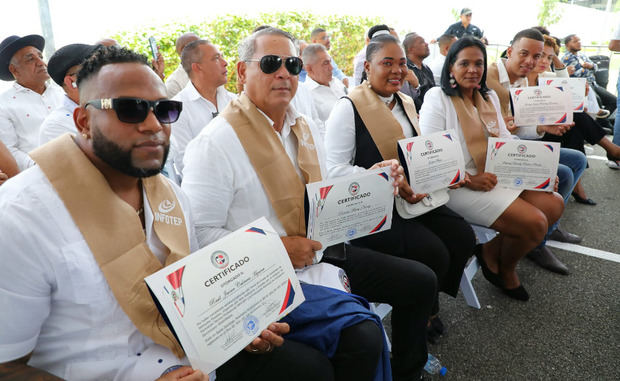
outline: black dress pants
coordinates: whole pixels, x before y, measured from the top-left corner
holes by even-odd
[[[342,330],[338,347],[334,356],[330,361],[325,354],[303,343],[285,339],[284,344],[280,347],[276,347],[271,353],[253,354],[243,350],[216,370],[216,376],[219,381],[313,381],[321,380],[330,381],[372,381],[383,347],[383,333],[374,322],[367,320]]]
[[[560,142],[562,147],[578,150],[585,153],[584,145],[584,141],[592,145],[596,144],[606,135],[601,126],[588,115],[585,113],[573,113],[573,119],[575,124],[571,129],[561,136],[546,134],[542,139],[546,141]]]
[[[435,272],[438,282],[438,290],[455,297],[458,292],[460,282],[466,262],[472,256],[476,240],[475,235],[470,225],[460,216],[445,206],[441,206],[419,217],[408,219],[402,219],[394,209],[391,230],[368,236],[352,241],[352,244],[369,248],[384,253],[403,258],[415,260],[425,264]],[[437,298],[432,313],[436,314],[439,309]]]
[[[436,276],[428,266],[416,261],[397,257],[361,247],[345,245],[346,260],[342,261],[324,257],[322,261],[331,263],[344,269],[349,277],[352,293],[362,296],[372,302],[389,303],[392,307],[391,321],[392,325],[392,373],[395,381],[416,379],[421,373],[427,359],[426,326],[435,298],[437,286]]]
[[[588,83],[591,87],[596,93],[600,99],[603,106],[611,113],[613,113],[617,106],[617,97],[611,93],[601,86],[595,83]]]

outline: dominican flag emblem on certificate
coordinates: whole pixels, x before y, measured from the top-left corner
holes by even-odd
[[[185,301],[183,292],[182,287],[182,278],[185,267],[185,265],[172,273],[166,276],[170,290],[165,286],[164,287],[165,291],[170,295],[177,310],[181,317],[183,317],[185,312]]]
[[[295,298],[295,292],[290,279],[289,278],[287,286],[287,289],[282,306],[279,313],[281,314],[283,312],[292,304]]]

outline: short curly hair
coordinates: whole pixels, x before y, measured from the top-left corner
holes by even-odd
[[[147,57],[141,54],[126,48],[115,46],[100,46],[87,60],[83,62],[82,66],[77,75],[77,85],[79,90],[80,84],[99,72],[102,67],[109,64],[122,63],[137,63],[149,66]]]

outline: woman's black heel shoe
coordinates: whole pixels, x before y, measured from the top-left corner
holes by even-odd
[[[503,282],[500,276],[489,269],[482,255],[482,245],[478,244],[475,248],[474,252],[479,264],[480,264],[485,279],[495,286],[503,290],[505,289]]]
[[[503,292],[508,296],[514,299],[516,299],[522,301],[528,301],[529,299],[529,295],[525,289],[521,284],[517,287],[512,289],[503,288]]]

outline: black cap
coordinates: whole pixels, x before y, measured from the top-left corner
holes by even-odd
[[[66,74],[69,68],[82,63],[87,58],[97,49],[99,45],[74,44],[70,44],[59,49],[53,54],[48,63],[48,72],[50,76],[58,85],[62,86]]]
[[[461,11],[460,15],[465,15],[472,14],[472,10],[469,8],[463,8]]]
[[[0,45],[0,79],[6,81],[11,81],[15,79],[9,70],[9,64],[11,59],[16,52],[21,49],[28,46],[32,46],[42,51],[45,45],[45,39],[39,35],[29,35],[22,37],[15,35],[5,38]]]

